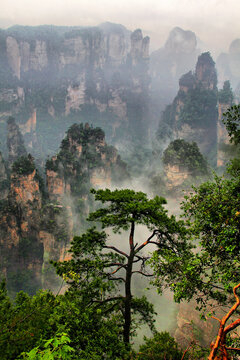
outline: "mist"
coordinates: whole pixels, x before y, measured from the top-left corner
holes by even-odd
[[[205,45],[212,49],[217,53],[227,50],[232,40],[240,36],[240,27],[239,20],[240,4],[238,0],[231,0],[227,1],[221,0],[201,0],[197,2],[193,0],[171,1],[143,0],[139,1],[133,0],[130,1],[124,0],[120,2],[116,1],[104,0],[100,2],[96,0],[84,0],[80,1],[76,0],[58,0],[35,2],[28,0],[11,0],[7,1],[2,1],[1,8],[0,27],[5,28],[16,24],[33,26],[46,24],[76,26],[96,26],[103,22],[108,21],[122,24],[131,30],[138,28],[142,29],[145,35],[151,36],[151,49],[155,50],[164,44],[169,32],[173,27],[178,26],[186,30],[193,30]]]

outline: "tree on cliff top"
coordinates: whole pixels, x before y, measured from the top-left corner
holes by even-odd
[[[194,176],[203,175],[207,175],[208,171],[207,166],[207,162],[199,150],[198,146],[195,142],[189,143],[182,139],[178,139],[171,142],[163,154],[163,161],[164,165],[178,165],[186,169]]]
[[[185,240],[185,230],[181,221],[176,221],[175,216],[169,216],[163,206],[166,202],[164,198],[156,197],[150,200],[144,193],[126,189],[113,191],[107,190],[92,190],[96,200],[105,205],[89,215],[88,220],[100,222],[103,229],[112,227],[113,233],[121,234],[124,230],[121,240],[124,242],[118,247],[108,241],[108,237],[105,231],[99,232],[94,227],[90,229],[80,237],[74,237],[70,251],[72,255],[72,260],[56,263],[57,271],[71,285],[70,289],[80,290],[79,295],[86,300],[88,304],[97,304],[102,313],[114,312],[123,318],[123,336],[125,344],[129,344],[133,322],[132,315],[136,314],[140,315],[140,322],[148,323],[153,327],[153,308],[144,297],[140,298],[132,297],[132,277],[138,274],[146,277],[151,276],[146,269],[146,262],[149,257],[143,254],[142,249],[151,244],[156,245],[160,253],[164,250],[171,251],[180,256],[188,250]],[[144,242],[135,241],[135,229],[137,225],[145,225],[149,233]],[[124,285],[123,293],[117,288],[120,284]],[[177,234],[181,234],[181,240],[177,240]],[[128,250],[121,250],[127,246]],[[129,230],[128,236],[124,234]]]

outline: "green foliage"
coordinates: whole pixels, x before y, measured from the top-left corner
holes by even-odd
[[[180,302],[183,298],[189,300],[193,297],[196,299],[199,309],[205,308],[207,304],[211,305],[213,300],[225,305],[227,301],[232,301],[232,288],[239,283],[240,273],[239,261],[240,253],[239,239],[240,235],[240,180],[239,159],[234,159],[231,163],[228,169],[228,173],[222,177],[215,176],[214,181],[201,184],[199,187],[193,187],[193,191],[187,196],[182,204],[183,216],[188,229],[189,244],[194,244],[198,251],[190,251],[180,257],[165,249],[165,254],[167,261],[163,262],[159,253],[155,252],[152,261],[153,266],[157,275],[154,283],[158,286],[163,277],[174,293],[175,300]],[[233,106],[228,111],[225,116],[228,131],[234,143],[238,145],[240,137],[239,136],[238,123],[240,111],[240,106]]]
[[[207,167],[207,163],[202,154],[201,154],[197,145],[195,142],[189,143],[182,139],[178,139],[171,142],[163,154],[163,161],[164,165],[178,165],[183,168],[191,172],[191,175],[195,176],[200,175],[206,175],[208,172]]]
[[[71,341],[67,335],[67,334],[63,333],[61,334],[57,334],[54,338],[47,340],[44,341],[43,349],[41,350],[39,346],[33,348],[30,352],[26,353],[22,353],[20,359],[29,360],[64,360],[73,359],[72,354],[75,350],[70,346],[68,345]]]
[[[221,178],[216,176],[213,182],[207,182],[196,188],[190,195],[186,197],[182,207],[189,229],[189,238],[197,245],[198,251],[188,254],[183,258],[167,253],[169,263],[158,265],[158,254],[154,255],[153,262],[155,265],[155,269],[160,277],[166,272],[170,275],[167,280],[170,287],[174,292],[175,300],[190,299],[195,296],[197,300],[199,308],[205,307],[206,304],[213,299],[221,303],[225,303],[232,291],[233,285],[239,282],[240,272],[238,259],[240,255],[239,236],[239,218],[240,213],[239,206],[240,200],[239,195],[240,183],[240,179],[232,177],[228,179]]]
[[[37,168],[36,171],[34,178],[38,183],[39,185],[39,189],[42,195],[43,199],[47,197],[47,194],[45,188],[45,184],[43,178],[40,174]]]
[[[53,234],[56,241],[61,242],[64,244],[66,244],[69,238],[68,229],[68,214],[65,207],[56,203],[57,204],[51,203],[46,203],[46,205],[42,208],[41,227],[44,230]]]
[[[183,351],[180,350],[178,345],[174,339],[169,333],[165,332],[157,333],[159,332],[155,333],[153,338],[144,338],[145,344],[141,345],[138,353],[135,359],[142,360],[148,360],[152,359],[157,360],[182,360]],[[189,357],[185,357],[186,359]]]
[[[240,105],[233,105],[228,109],[226,113],[222,114],[224,115],[223,122],[225,125],[227,130],[230,137],[230,141],[234,143],[236,145],[240,143],[240,127],[239,129],[240,121]]]
[[[2,360],[14,360],[23,351],[30,351],[35,345],[40,343],[42,337],[48,339],[51,335],[51,325],[48,320],[50,315],[53,311],[54,307],[56,303],[55,298],[50,292],[40,292],[32,297],[22,292],[19,292],[16,297],[14,303],[10,299],[7,294],[6,288],[4,283],[2,283],[0,291],[0,325],[1,329],[0,338],[0,351]]]
[[[230,83],[229,81],[225,81],[223,87],[224,88],[220,90],[219,89],[218,96],[219,103],[224,104],[229,104],[229,106],[231,106],[234,98]]]
[[[179,120],[179,125],[187,124],[195,128],[208,127],[212,127],[216,126],[217,114],[217,108],[216,110],[217,102],[217,93],[213,90],[206,90],[198,86],[188,92],[184,101],[184,105],[180,113]]]
[[[13,303],[8,296],[6,291],[5,282],[0,285],[0,324],[1,328],[0,339],[1,360],[15,360],[16,358],[27,359],[89,359],[100,360],[104,358],[108,360],[125,358],[127,353],[119,332],[121,322],[118,316],[110,314],[103,306],[99,307],[97,303],[87,304],[82,295],[75,291],[69,290],[63,295],[55,296],[47,291],[38,293],[32,297],[22,292],[18,293]]]
[[[83,170],[86,166],[90,169],[94,168],[98,166],[102,165],[101,154],[97,150],[99,143],[104,141],[105,136],[103,131],[99,128],[94,128],[87,125],[84,128],[83,124],[73,124],[69,129],[66,136],[63,140],[61,144],[61,149],[58,155],[56,160],[51,159],[47,161],[46,165],[46,169],[52,170],[56,171],[60,163],[63,165],[63,169],[65,177],[71,176],[72,170],[76,170],[78,175],[82,175]],[[83,147],[79,155],[77,152],[76,145],[80,145]],[[70,146],[70,139],[76,143]],[[79,163],[78,156],[81,156],[81,163]],[[77,184],[72,184],[73,188]]]
[[[114,283],[109,281],[108,276],[104,271],[107,268],[113,263],[121,261],[121,257],[118,254],[110,253],[103,254],[101,250],[104,246],[106,242],[106,234],[103,232],[99,232],[94,228],[90,228],[81,237],[74,236],[71,246],[72,260],[61,263],[54,263],[57,268],[57,273],[63,277],[66,282],[74,288],[80,290],[81,296],[87,303],[92,301],[94,299],[100,301],[105,294],[109,293],[112,289],[116,289]]]
[[[98,360],[105,359],[109,360],[114,359],[125,359],[126,351],[120,331],[121,325],[121,319],[117,316],[108,310],[108,307],[93,301],[87,303],[86,299],[87,293],[83,294],[70,288],[61,299],[59,306],[55,310],[55,312],[51,320],[57,322],[58,332],[66,332],[71,340],[70,346],[75,349],[75,355],[77,359],[91,359]],[[92,292],[91,292],[88,299],[90,299]]]
[[[152,305],[147,301],[146,297],[136,298],[131,293],[131,279],[134,273],[139,273],[145,276],[149,276],[145,266],[147,258],[140,252],[146,245],[151,244],[151,240],[155,239],[153,243],[159,246],[159,251],[165,248],[182,253],[186,247],[184,240],[176,241],[176,234],[180,233],[184,236],[185,231],[181,221],[177,222],[174,216],[169,217],[163,206],[166,202],[164,198],[156,197],[149,200],[145,193],[128,190],[92,190],[96,200],[105,205],[89,215],[89,220],[100,222],[103,228],[111,228],[114,233],[122,234],[122,240],[129,245],[128,254],[110,243],[105,232],[100,232],[93,228],[88,229],[81,237],[74,237],[70,251],[72,255],[71,260],[55,264],[58,274],[62,276],[70,286],[70,291],[77,291],[84,305],[97,304],[100,312],[105,312],[121,318],[121,327],[123,327],[124,340],[127,345],[129,341],[129,335],[133,335],[136,324],[148,323],[153,330],[154,314]],[[149,238],[141,244],[134,243],[135,225],[145,225],[150,232]],[[140,270],[133,270],[133,265],[136,261],[142,263]],[[125,284],[125,293],[120,292],[120,283]],[[122,318],[121,308],[124,308],[124,317]],[[125,231],[130,230],[130,234],[126,237]],[[136,320],[132,319],[133,314]]]
[[[26,176],[27,175],[32,174],[35,169],[35,167],[32,156],[30,155],[26,156],[22,156],[15,161],[12,166],[12,171],[17,174]]]
[[[55,171],[56,172],[58,168],[58,162],[57,162],[52,159],[47,159],[45,167],[46,171],[47,170]]]
[[[87,144],[90,142],[103,141],[105,136],[104,131],[100,128],[95,128],[88,126],[83,127],[83,124],[73,124],[67,133],[69,139],[69,137],[70,137],[78,143],[81,144]]]
[[[167,210],[166,211],[163,206],[167,202],[164,198],[156,196],[154,199],[148,199],[146,194],[127,189],[121,190],[116,190],[112,191],[108,189],[104,190],[92,190],[91,192],[95,195],[95,199],[103,203],[107,203],[108,206],[100,209],[89,215],[89,220],[93,221],[101,221],[103,228],[112,227],[113,231],[117,233],[122,229],[127,230],[129,229],[133,221],[137,224],[142,224],[146,226],[151,230],[156,227],[158,227],[169,222],[169,232],[171,229],[171,223],[175,225],[173,216],[168,219]]]

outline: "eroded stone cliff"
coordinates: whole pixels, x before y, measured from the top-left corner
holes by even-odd
[[[193,32],[184,30],[178,27],[176,27],[171,31],[165,44],[163,47],[153,52],[150,56],[151,95],[151,107],[153,107],[153,112],[154,122],[159,121],[159,115],[164,109],[174,98],[178,89],[178,82],[180,77],[185,73],[194,68],[198,56],[200,52],[197,47],[197,40],[196,36]]]
[[[203,154],[208,156],[210,160],[214,162],[214,158],[216,158],[217,119],[217,77],[214,63],[209,53],[203,53],[198,59],[196,66],[195,73],[189,72],[181,77],[179,81],[179,91],[172,104],[166,108],[161,119],[158,133],[159,141],[161,141],[168,136],[172,139],[180,138],[190,142],[195,141]]]
[[[69,207],[72,213],[82,212],[81,216],[87,215],[89,194],[90,187],[95,187],[99,188],[110,187],[125,181],[129,178],[125,165],[117,153],[115,148],[106,144],[104,132],[99,128],[90,127],[87,123],[84,127],[82,124],[74,124],[69,129],[66,136],[62,142],[60,152],[55,156],[46,162],[46,179],[49,196],[52,201],[56,201]]]
[[[105,133],[99,128],[94,128],[87,125],[74,125],[68,130],[67,135],[62,142],[60,152],[46,163],[46,188],[43,179],[36,168],[33,157],[26,154],[20,131],[14,120],[10,119],[8,123],[9,134],[8,138],[9,156],[8,169],[0,153],[0,271],[7,279],[9,289],[14,292],[23,289],[33,294],[38,288],[48,288],[55,290],[58,284],[54,268],[48,261],[52,260],[56,261],[65,259],[70,256],[67,252],[72,236],[82,230],[92,201],[89,191],[91,187],[110,187],[114,184],[129,179],[125,164],[121,160],[115,148],[107,145],[105,141]],[[34,124],[31,119],[29,123],[29,132]]]
[[[33,294],[42,284],[42,278],[43,244],[40,238],[40,227],[41,219],[42,197],[40,187],[39,178],[36,172],[32,157],[20,157],[13,165],[10,181],[10,189],[8,195],[0,204],[0,222],[1,272],[6,276],[9,288],[13,291],[17,291],[24,289]]]
[[[1,32],[2,42],[3,72],[0,72],[1,87],[0,92],[0,121],[5,120],[7,116],[18,114],[17,118],[27,146],[37,152],[46,154],[46,148],[51,148],[51,138],[54,131],[56,119],[62,118],[58,123],[60,139],[67,129],[66,122],[70,125],[76,121],[77,115],[94,124],[105,128],[111,138],[130,137],[137,131],[145,140],[144,132],[148,115],[149,77],[148,73],[149,53],[149,37],[143,37],[141,30],[137,30],[132,33],[120,25],[106,23],[98,27],[86,28],[78,27],[70,28],[47,27],[25,27],[17,26]],[[47,118],[49,131],[44,134],[43,124]],[[33,131],[35,139],[33,144]]]

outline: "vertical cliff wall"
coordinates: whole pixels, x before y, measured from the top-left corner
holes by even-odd
[[[40,190],[39,181],[33,161],[34,160],[30,157],[21,157],[14,162],[10,182],[10,189],[7,197],[0,202],[0,215],[1,263],[1,273],[6,276],[9,288],[13,291],[17,291],[24,289],[33,294],[42,285],[41,278],[42,273],[43,245],[39,235],[41,219],[42,196]]]
[[[27,152],[24,145],[24,141],[21,133],[17,124],[16,123],[14,118],[10,117],[8,118],[7,125],[8,134],[7,139],[8,155],[8,159],[10,166],[15,161],[19,158],[17,157],[26,156]]]
[[[48,193],[51,201],[56,201],[69,207],[72,214],[80,213],[83,218],[87,215],[89,203],[89,191],[91,187],[110,187],[130,179],[125,165],[117,153],[115,148],[106,144],[104,132],[99,128],[90,127],[87,123],[85,126],[76,124],[71,126],[61,144],[61,149],[59,153],[47,161],[46,166],[46,177]]]
[[[27,147],[36,155],[53,153],[68,127],[77,120],[85,121],[104,128],[107,132],[107,136],[112,139],[127,138],[131,141],[137,135],[145,139],[148,125],[149,97],[149,37],[143,37],[141,30],[137,30],[132,33],[120,25],[106,23],[98,27],[86,28],[74,27],[74,28],[46,26],[38,27],[25,27],[17,26],[1,32],[2,66],[3,70],[0,74],[0,123],[10,115],[16,115]],[[56,139],[56,126],[58,139],[52,144],[54,133]]]

